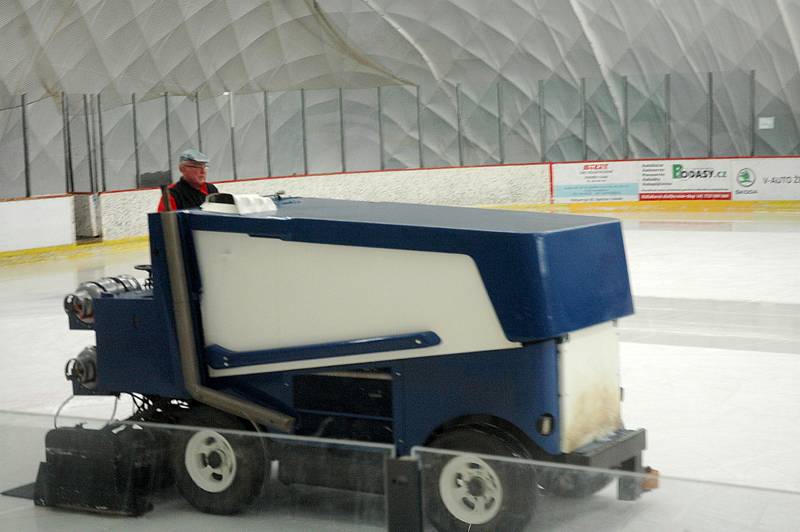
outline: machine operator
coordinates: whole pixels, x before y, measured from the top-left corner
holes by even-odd
[[[207,166],[209,160],[208,156],[195,149],[188,149],[179,154],[179,168],[181,175],[180,180],[168,186],[170,210],[198,208],[204,201],[207,195],[218,191],[215,185],[206,182]],[[165,210],[163,196],[158,205],[158,213]]]

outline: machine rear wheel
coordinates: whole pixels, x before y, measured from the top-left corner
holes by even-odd
[[[436,528],[442,532],[457,531],[483,532],[494,531],[516,532],[523,529],[534,513],[538,486],[534,469],[518,463],[511,464],[471,455],[464,454],[453,456],[437,456],[430,460],[431,465],[423,477],[427,517]],[[528,457],[525,450],[491,429],[482,427],[459,427],[439,435],[430,443],[430,447],[498,456]]]
[[[191,505],[203,512],[224,515],[235,514],[245,509],[260,495],[265,478],[266,456],[259,438],[233,434],[222,429],[245,430],[249,428],[242,420],[207,407],[198,407],[187,412],[180,420],[181,424],[206,428],[199,430],[176,430],[172,452],[172,461],[176,484],[180,492]]]

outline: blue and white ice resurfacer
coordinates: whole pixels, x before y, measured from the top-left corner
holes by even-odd
[[[393,444],[400,457],[419,446],[641,472],[645,431],[625,429],[620,413],[619,355],[615,321],[633,311],[620,222],[607,218],[481,209],[284,197],[237,196],[214,194],[200,210],[149,214],[151,264],[147,282],[126,275],[83,284],[64,301],[72,329],[94,329],[97,341],[67,365],[76,394],[134,394],[140,407],[133,420],[201,427],[249,430]],[[277,441],[255,446],[213,430],[183,431],[168,437],[146,430],[95,429],[59,428],[48,434],[47,459],[39,469],[38,503],[133,514],[147,511],[146,496],[152,485],[172,479],[189,502],[202,511],[225,514],[241,511],[260,494],[271,462],[278,461],[282,481],[382,492],[381,476],[367,471],[383,465],[363,463],[366,481],[335,473],[338,456],[314,457],[315,449],[283,448]],[[578,475],[567,471],[512,476],[480,459],[462,467],[490,469],[478,474],[444,461],[438,471],[427,473],[436,480],[435,498],[426,502],[428,515],[438,529],[514,530],[523,528],[534,510],[537,493],[577,497],[597,492],[613,480],[608,474]],[[99,494],[60,489],[87,469],[107,467],[108,453],[118,465],[132,462],[116,500],[95,501]],[[636,499],[643,489],[638,483],[619,481],[619,498]],[[65,464],[71,448],[79,447],[92,465]],[[480,499],[491,480],[496,498]],[[469,478],[468,497],[458,497],[465,478]],[[477,499],[488,507],[474,512]]]

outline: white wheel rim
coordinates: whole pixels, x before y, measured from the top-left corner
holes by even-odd
[[[439,486],[440,496],[447,510],[456,518],[470,525],[477,525],[486,523],[493,519],[499,512],[503,501],[503,488],[498,476],[494,469],[479,457],[462,455],[452,458],[441,471],[439,479]]]
[[[186,444],[184,461],[187,472],[196,485],[207,492],[216,493],[222,492],[230,486],[235,478],[237,469],[236,457],[232,447],[226,438],[218,432],[207,430],[201,430],[193,435]]]

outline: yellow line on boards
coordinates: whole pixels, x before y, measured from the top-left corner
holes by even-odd
[[[562,213],[579,213],[624,212],[630,213],[643,212],[687,212],[710,213],[773,213],[800,214],[800,201],[792,200],[731,201],[727,200],[674,200],[672,201],[636,201],[614,202],[592,202],[553,204],[544,203],[540,204],[526,204],[492,205],[486,207],[513,210],[529,210]]]
[[[75,259],[87,257],[98,252],[111,250],[123,252],[143,247],[149,242],[149,237],[145,236],[105,241],[99,239],[73,244],[10,251],[0,252],[0,264],[25,264],[39,262],[46,259]]]
[[[576,214],[609,215],[627,217],[668,215],[673,217],[685,215],[689,216],[734,218],[742,216],[759,218],[768,217],[773,220],[800,220],[800,201],[789,200],[732,201],[710,200],[675,200],[673,201],[631,201],[571,203],[543,203],[504,205],[488,205],[487,207],[498,209]]]

